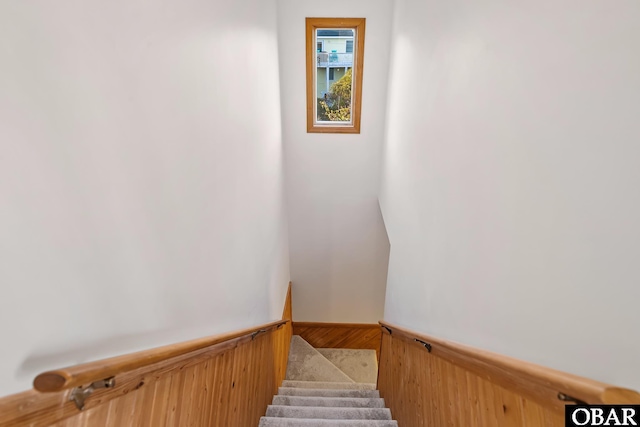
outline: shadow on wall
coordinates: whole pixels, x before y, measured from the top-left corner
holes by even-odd
[[[295,321],[365,323],[376,322],[383,317],[390,249],[389,242],[377,199],[361,200],[342,199],[313,204],[313,209],[301,209],[300,204],[292,207],[291,232],[291,272],[295,290],[293,294],[294,317]]]

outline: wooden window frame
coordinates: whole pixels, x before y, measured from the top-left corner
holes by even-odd
[[[306,18],[306,74],[307,96],[307,133],[337,133],[360,134],[361,116],[362,82],[364,58],[365,24],[366,18]],[[351,109],[351,123],[337,124],[340,122],[331,122],[331,124],[316,123],[317,90],[314,77],[317,69],[317,52],[315,36],[317,29],[330,29],[333,28],[347,28],[355,30],[355,38],[353,58],[352,102]]]

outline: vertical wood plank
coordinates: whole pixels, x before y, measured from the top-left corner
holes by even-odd
[[[229,419],[229,404],[232,385],[232,374],[233,362],[236,350],[234,349],[219,356],[213,361],[210,370],[208,387],[211,387],[211,398],[205,410],[205,425],[209,425],[215,427],[223,427],[230,424],[226,424]]]
[[[556,408],[544,407],[496,384],[430,353],[415,343],[395,337],[383,331],[381,342],[378,385],[381,395],[390,409],[393,417],[402,426],[420,427],[424,426],[453,427],[562,427],[564,423],[563,413]]]

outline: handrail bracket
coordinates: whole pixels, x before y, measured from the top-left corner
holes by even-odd
[[[584,405],[588,403],[573,397],[561,392],[559,392],[557,396],[559,400],[566,402],[573,402],[578,405]]]
[[[267,330],[263,329],[261,329],[256,331],[251,334],[251,340],[253,341],[256,337],[258,334],[267,332]]]
[[[103,388],[111,388],[115,386],[115,377],[112,377],[105,379],[94,382],[85,388],[81,387],[82,386],[73,388],[70,394],[70,400],[74,402],[76,406],[79,410],[83,410],[85,405],[86,400],[95,390]]]
[[[415,338],[414,341],[419,343],[423,345],[427,350],[430,354],[432,350],[432,346],[431,344],[417,338]]]

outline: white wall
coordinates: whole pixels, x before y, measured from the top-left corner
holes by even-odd
[[[385,113],[392,6],[391,0],[330,0],[319,2],[295,0],[278,0],[278,35],[280,55],[281,92],[290,240],[294,319],[300,321],[351,322],[377,322],[383,313],[388,252],[388,242],[377,200]],[[361,135],[306,134],[305,17],[365,17],[366,22]]]
[[[388,119],[381,204],[392,247],[385,312],[385,319],[428,333],[601,380],[640,389],[640,309],[640,271],[637,266],[640,255],[640,143],[640,2],[587,0],[521,2],[457,0],[446,1],[398,0],[394,26]]]
[[[266,0],[245,0],[231,4],[220,0],[142,1],[7,0],[0,3],[0,337],[0,395],[27,389],[37,371],[262,323],[281,316],[289,276],[285,210],[283,206],[282,156],[275,2]]]

